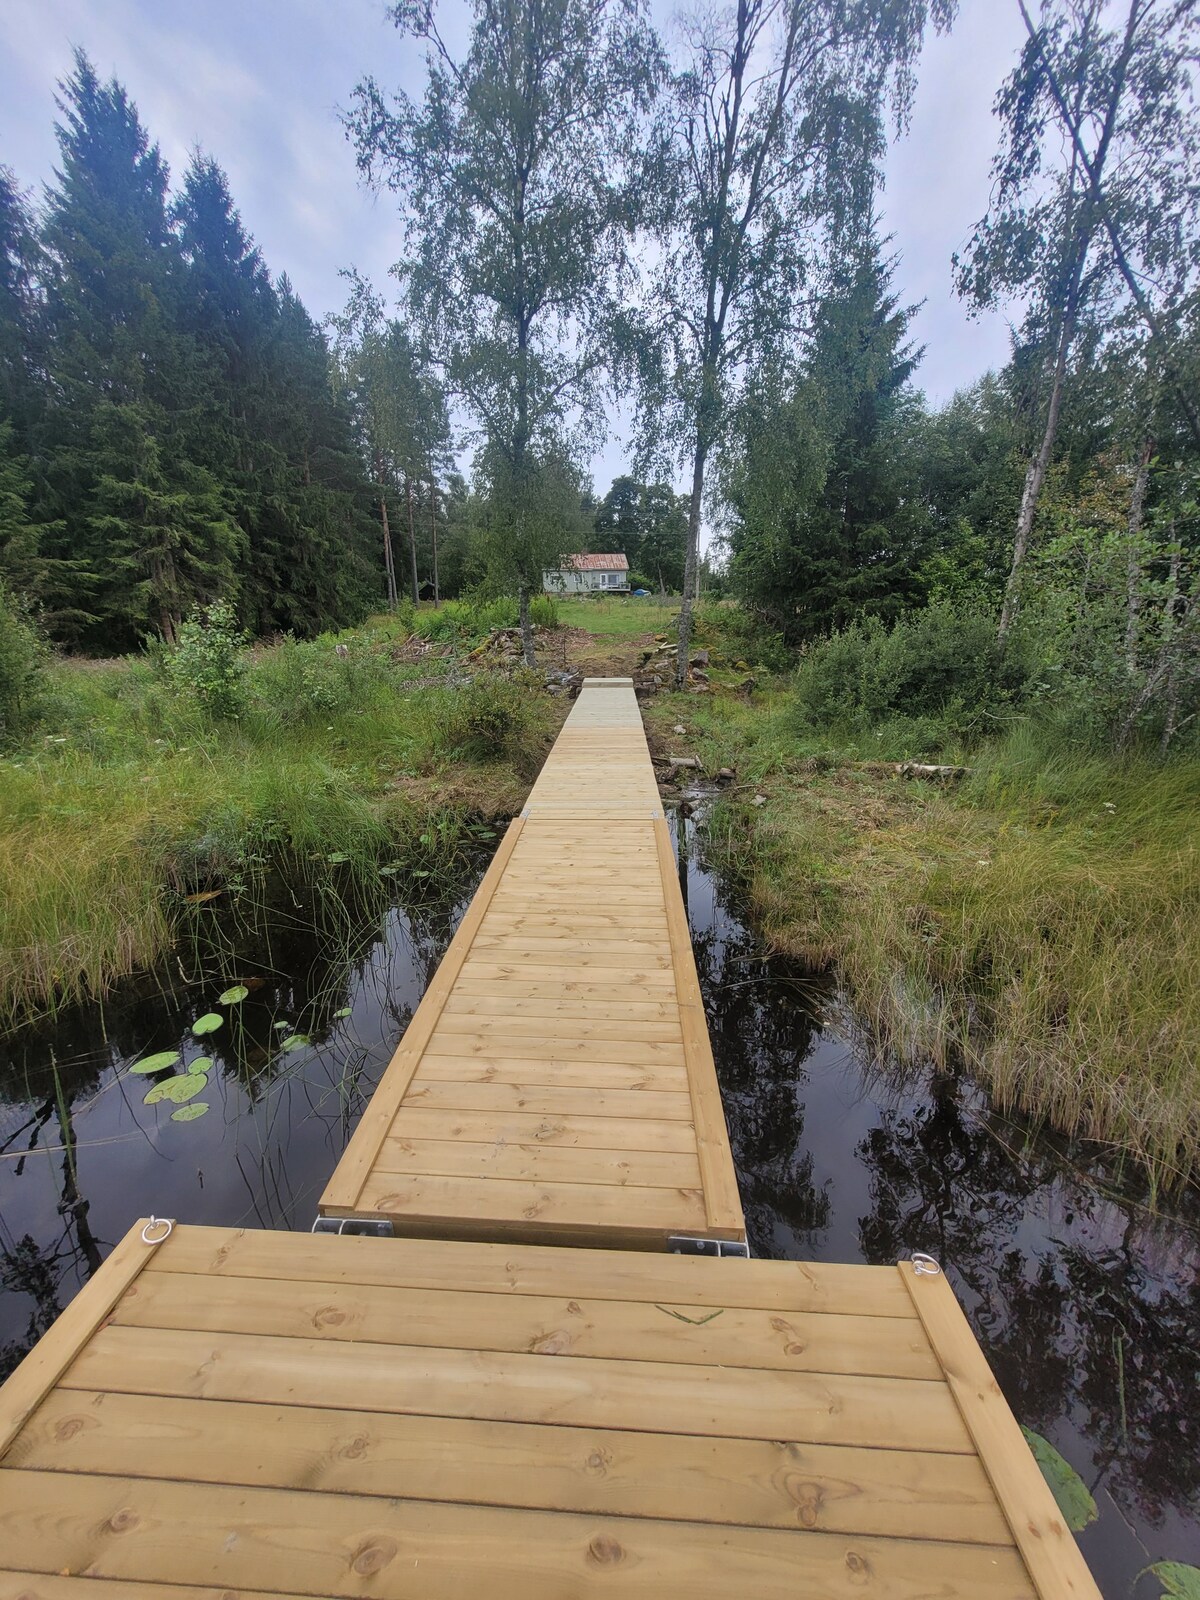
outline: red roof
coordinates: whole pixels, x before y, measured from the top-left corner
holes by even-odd
[[[628,571],[628,558],[622,553],[611,553],[609,554],[578,554],[564,558],[562,565],[564,569],[573,569],[577,571],[593,570],[607,570]]]

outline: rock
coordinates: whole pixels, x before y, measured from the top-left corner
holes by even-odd
[[[723,767],[718,770],[716,777],[718,782],[723,783],[728,783],[733,781],[736,776],[735,770],[729,767]]]
[[[682,736],[686,734],[686,730],[685,726],[681,724],[676,724],[672,730],[675,735]]]
[[[698,757],[668,757],[668,763],[671,768],[684,768],[700,770],[702,765]]]
[[[690,665],[693,667],[708,667],[710,663],[710,652],[706,649],[697,651],[690,659]]]
[[[706,684],[709,680],[709,673],[698,668],[692,668],[691,675],[693,681]]]
[[[767,803],[766,797],[760,793],[754,796],[751,803],[756,807],[761,807]]]

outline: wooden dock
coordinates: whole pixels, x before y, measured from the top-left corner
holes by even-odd
[[[631,679],[587,680],[519,818],[515,819],[319,1203],[323,1216],[383,1219],[398,1233],[662,1250],[672,1237],[744,1242],[744,1223],[673,853]]]
[[[139,1222],[0,1393],[0,1600],[234,1600],[242,1596],[551,1600],[616,1594],[629,1600],[853,1600],[1097,1600],[1097,1591],[943,1277],[898,1270],[424,1240],[337,1238],[177,1226],[162,1244],[144,1244]]]
[[[393,1230],[398,1237],[338,1237],[137,1223],[0,1391],[0,1600],[350,1600],[604,1600],[1099,1600],[1099,1593],[937,1264],[872,1267],[717,1259],[686,1253],[688,1241],[739,1252],[745,1233],[673,856],[629,683],[586,686],[522,815],[511,827],[322,1200],[324,1212]]]

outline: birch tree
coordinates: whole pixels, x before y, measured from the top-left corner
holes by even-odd
[[[390,100],[370,77],[359,85],[346,121],[363,175],[399,195],[406,231],[406,253],[396,269],[413,313],[475,425],[493,495],[492,515],[518,595],[525,662],[534,665],[529,603],[545,566],[558,560],[567,534],[545,511],[556,500],[552,482],[540,483],[547,463],[560,460],[570,428],[599,425],[604,374],[613,339],[616,285],[621,275],[635,210],[634,155],[639,147],[638,124],[655,86],[659,53],[636,0],[473,0],[466,51],[453,53],[439,29],[434,5],[405,0],[389,13],[398,28],[426,44],[427,85],[421,104],[401,93]]]
[[[1118,14],[1109,0],[1044,0],[1036,23],[1025,0],[1017,0],[1028,36],[1020,60],[996,100],[1002,139],[993,165],[994,199],[957,267],[959,291],[979,308],[1015,298],[1025,305],[1023,338],[1041,351],[1040,420],[1014,531],[1012,562],[999,624],[1002,639],[1013,622],[1039,502],[1053,458],[1073,352],[1084,324],[1092,322],[1092,345],[1102,345],[1106,333],[1134,321],[1143,325],[1165,379],[1172,383],[1194,439],[1200,444],[1200,417],[1176,359],[1180,317],[1196,284],[1200,133],[1190,96],[1191,73],[1200,43],[1200,10],[1194,0],[1127,0]]]
[[[676,679],[682,683],[687,671],[706,472],[742,377],[749,368],[796,344],[806,325],[823,246],[868,223],[886,138],[887,108],[904,119],[913,89],[913,69],[928,20],[948,26],[955,0],[736,0],[733,5],[696,12],[682,24],[686,62],[671,78],[663,213],[659,225],[660,258],[649,301],[660,354],[642,383],[641,414],[646,450],[665,448],[690,467],[688,535]]]

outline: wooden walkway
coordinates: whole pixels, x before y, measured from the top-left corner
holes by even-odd
[[[885,1600],[1099,1600],[1099,1593],[941,1272],[651,1254],[677,1235],[739,1243],[743,1223],[672,852],[629,684],[586,686],[522,815],[510,829],[321,1203],[330,1215],[384,1219],[400,1237],[350,1238],[138,1223],[0,1390],[0,1600],[228,1600],[369,1597],[389,1600]]]
[[[322,1215],[388,1220],[398,1234],[663,1249],[672,1236],[744,1241],[744,1224],[675,862],[631,680],[587,680],[519,818],[513,823],[320,1202]]]
[[[1098,1593],[943,1278],[899,1270],[399,1239],[343,1238],[177,1227],[162,1244],[144,1244],[139,1222],[0,1393],[0,1600],[250,1600],[250,1596],[550,1600],[612,1595],[628,1600],[1098,1600]]]

